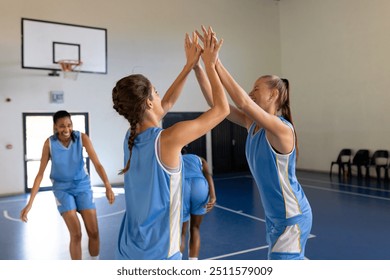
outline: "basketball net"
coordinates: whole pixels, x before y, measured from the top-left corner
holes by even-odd
[[[60,64],[62,72],[63,72],[63,77],[69,79],[77,80],[78,75],[80,71],[82,63],[82,61],[78,60],[61,60],[57,62]]]

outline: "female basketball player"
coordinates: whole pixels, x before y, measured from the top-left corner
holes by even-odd
[[[186,237],[188,229],[188,225],[190,222],[189,251],[188,256],[190,260],[197,260],[199,255],[200,245],[201,241],[200,234],[200,226],[204,216],[207,212],[211,211],[214,206],[216,201],[216,197],[213,179],[206,160],[194,154],[184,154],[182,157],[184,166],[183,175],[184,178],[183,183],[183,222],[182,231],[181,252],[184,252],[186,244]]]
[[[290,92],[288,80],[272,75],[262,76],[255,81],[252,91],[248,95],[234,79],[218,58],[216,68],[223,85],[237,107],[230,106],[229,120],[246,128],[248,132],[246,143],[246,154],[249,166],[259,190],[266,217],[266,235],[269,248],[268,259],[303,259],[307,240],[312,226],[312,213],[311,208],[302,188],[295,175],[297,147],[296,133],[292,122],[290,106]],[[198,63],[194,69],[199,83],[208,103],[212,106],[212,100],[210,94],[210,87]]]
[[[130,75],[119,80],[113,89],[112,96],[115,110],[129,121],[130,131],[125,138],[124,145],[124,161],[125,167],[122,171],[125,176],[124,180],[126,203],[126,211],[121,225],[116,255],[116,259],[181,259],[180,246],[181,235],[182,167],[181,151],[184,146],[205,134],[222,121],[229,112],[229,106],[222,85],[215,68],[218,52],[222,44],[222,40],[218,42],[210,28],[204,31],[204,51],[199,44],[197,36],[194,32],[192,39],[186,34],[185,45],[187,61],[183,69],[162,99],[150,81],[142,75]],[[164,130],[160,126],[160,121],[174,104],[183,87],[188,75],[201,56],[204,62],[207,75],[210,82],[214,105],[206,112],[194,120],[179,122]]]
[[[110,204],[114,203],[115,197],[105,171],[97,156],[90,139],[87,135],[78,131],[74,131],[71,116],[67,111],[57,111],[53,117],[55,134],[48,138],[44,143],[39,170],[34,181],[29,201],[25,208],[21,212],[20,217],[22,221],[27,222],[27,215],[31,208],[35,197],[40,187],[44,172],[49,160],[51,160],[51,171],[50,175],[53,185],[53,192],[56,199],[58,209],[64,220],[68,228],[70,235],[70,251],[71,259],[76,260],[82,259],[81,237],[81,227],[77,212],[81,213],[89,239],[89,244],[88,248],[92,259],[97,259],[99,255],[100,245],[98,225],[95,205],[93,201],[93,197],[89,175],[85,172],[85,163],[83,159],[83,147],[84,147],[98,174],[104,183],[107,198]]]

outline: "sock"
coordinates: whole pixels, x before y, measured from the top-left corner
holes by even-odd
[[[189,257],[188,260],[198,260],[198,257]]]
[[[90,256],[90,260],[99,260],[99,255],[95,256]]]

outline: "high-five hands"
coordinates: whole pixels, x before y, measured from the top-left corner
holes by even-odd
[[[190,37],[188,33],[186,33],[185,38],[185,51],[187,62],[191,67],[192,68],[198,63],[203,49],[201,45],[199,45],[198,40],[198,36],[195,31],[192,34],[192,40]]]
[[[223,43],[223,39],[222,38],[219,42],[214,32],[210,26],[207,30],[203,25],[201,27],[203,32],[203,36],[197,31],[195,31],[198,37],[203,43],[203,47],[202,58],[205,64],[206,63],[210,63],[214,64],[217,62],[218,58],[218,53]]]

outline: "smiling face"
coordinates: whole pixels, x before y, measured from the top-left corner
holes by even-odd
[[[54,130],[57,134],[58,132],[58,138],[62,141],[67,141],[71,139],[71,137],[73,129],[73,125],[71,120],[70,117],[65,117],[57,119],[54,125]]]
[[[261,77],[255,81],[252,91],[249,94],[250,98],[259,106],[266,111],[270,111],[269,110],[275,101],[273,89],[272,91],[267,84],[267,79],[263,77]]]

